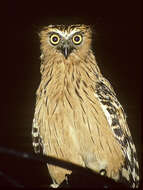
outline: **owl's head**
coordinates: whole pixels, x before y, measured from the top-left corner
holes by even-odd
[[[86,25],[76,24],[74,25],[50,25],[46,27],[40,32],[41,42],[41,50],[42,50],[44,54],[48,55],[57,56],[55,55],[61,56],[66,59],[67,59],[72,55],[81,56],[82,54],[82,57],[87,55],[91,45],[91,29],[89,25]]]

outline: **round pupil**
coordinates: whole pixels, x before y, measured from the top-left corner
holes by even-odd
[[[58,40],[58,38],[56,37],[54,37],[52,38],[53,42],[57,42]]]
[[[78,36],[77,36],[73,39],[77,42],[80,41],[80,37]]]

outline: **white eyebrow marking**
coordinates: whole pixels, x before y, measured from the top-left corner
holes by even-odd
[[[78,30],[74,30],[69,33],[67,33],[67,31],[64,32],[57,29],[56,32],[57,33],[66,39],[67,39],[71,36],[77,32],[80,32]]]

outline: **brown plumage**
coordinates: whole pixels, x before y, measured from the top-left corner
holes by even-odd
[[[78,25],[50,25],[42,30],[40,34],[41,42],[41,82],[36,94],[37,94],[35,113],[33,121],[33,128],[32,132],[34,149],[36,153],[40,153],[40,145],[42,148],[44,154],[53,156],[57,158],[72,162],[99,172],[103,169],[106,170],[107,176],[115,180],[120,181],[124,178],[132,187],[137,187],[139,179],[138,172],[138,163],[136,159],[136,151],[130,132],[128,128],[124,111],[117,99],[114,91],[110,84],[102,75],[99,69],[91,48],[92,38],[92,32],[90,26],[76,24]],[[59,185],[65,178],[65,175],[72,172],[61,168],[50,165],[47,166],[54,183]]]

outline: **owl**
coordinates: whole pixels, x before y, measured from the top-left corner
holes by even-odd
[[[93,35],[92,27],[90,25],[78,24],[72,25],[49,25],[43,28],[40,33],[41,51],[41,65],[40,69],[41,75],[41,81],[36,94],[36,103],[32,129],[33,145],[35,153],[39,153],[41,152],[45,155],[49,155],[63,160],[71,162],[90,169],[100,174],[102,170],[106,171],[106,176],[116,181],[122,182],[126,182],[133,188],[138,187],[139,181],[139,167],[136,154],[136,150],[126,119],[126,115],[121,105],[117,99],[114,90],[109,82],[101,73],[95,58],[92,47]],[[71,171],[52,165],[47,165],[51,177],[53,181],[53,187],[58,187],[63,181],[66,175],[71,173]]]

